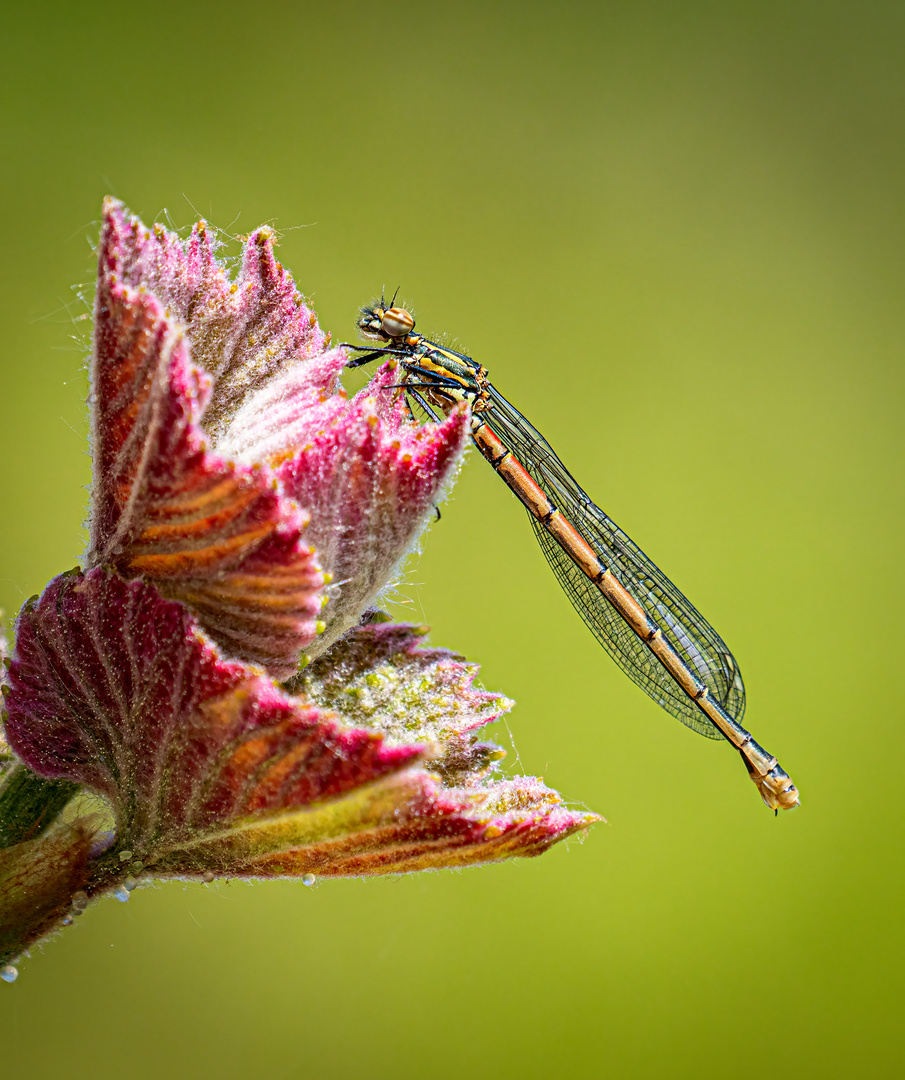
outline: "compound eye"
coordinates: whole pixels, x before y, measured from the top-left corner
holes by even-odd
[[[387,338],[394,339],[404,338],[414,329],[415,321],[412,315],[403,308],[394,307],[385,311],[382,318],[381,331]]]
[[[378,340],[384,340],[381,328],[381,320],[375,316],[368,312],[363,314],[358,322],[358,329],[360,334],[363,338],[377,341]]]

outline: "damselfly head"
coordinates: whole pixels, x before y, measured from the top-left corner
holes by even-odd
[[[389,341],[401,341],[414,329],[415,320],[412,314],[402,307],[393,306],[395,294],[390,308],[386,308],[384,300],[374,301],[369,305],[362,308],[358,320],[358,329],[363,338],[372,340]]]

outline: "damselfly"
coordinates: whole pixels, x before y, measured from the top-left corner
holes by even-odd
[[[433,419],[440,419],[464,401],[471,405],[471,435],[476,446],[527,509],[540,546],[565,592],[597,639],[625,673],[667,711],[698,733],[713,739],[725,738],[738,750],[766,805],[775,810],[797,807],[800,797],[789,776],[740,723],[745,709],[745,691],[738,665],[724,642],[694,606],[623,531],[592,502],[541,435],[489,382],[486,369],[468,356],[435,343],[416,333],[414,317],[402,307],[386,306],[382,300],[362,309],[357,325],[363,338],[388,343],[380,347],[346,346],[362,353],[348,363],[353,368],[379,358],[396,358],[403,372],[400,385]]]

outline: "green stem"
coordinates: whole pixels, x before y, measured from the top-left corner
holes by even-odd
[[[78,784],[63,780],[49,780],[38,776],[20,763],[13,766],[0,789],[0,849],[35,838],[45,831],[56,819],[78,789]]]

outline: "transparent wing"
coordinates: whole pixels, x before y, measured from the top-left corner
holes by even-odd
[[[539,486],[593,547],[600,560],[641,605],[685,664],[707,687],[711,697],[736,721],[741,722],[745,707],[745,691],[738,665],[725,643],[693,605],[628,536],[591,501],[543,437],[492,385],[489,389],[493,407],[482,417],[514,454]],[[625,673],[661,706],[692,729],[709,738],[722,739],[722,734],[687,696],[641,640],[537,520],[529,515],[541,548],[566,594],[600,643]]]

